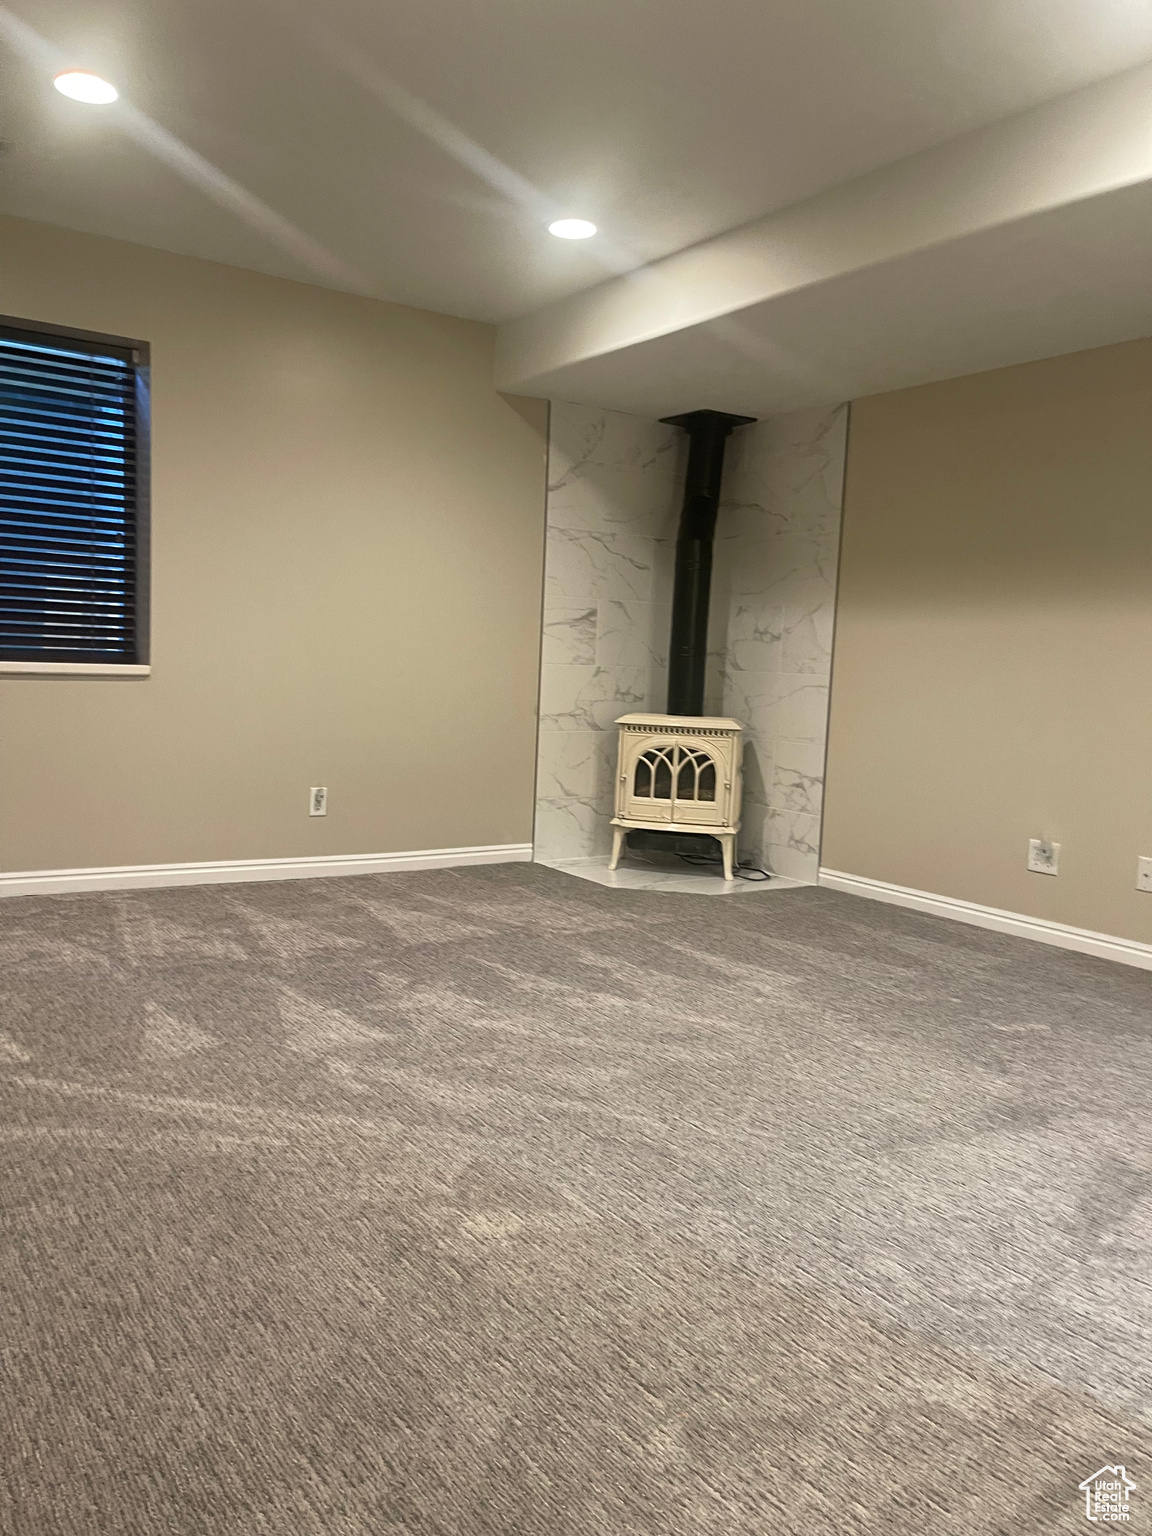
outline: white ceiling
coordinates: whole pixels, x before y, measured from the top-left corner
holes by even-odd
[[[703,406],[765,416],[1152,334],[1152,65],[1144,65],[939,145],[633,272],[548,305],[499,327],[496,373],[498,388],[662,417]]]
[[[13,0],[0,14],[3,91],[0,207],[2,211],[485,320],[518,316],[969,130],[1152,57],[1152,6],[1141,0],[636,0],[149,0]],[[96,110],[65,101],[50,88],[51,71],[66,64],[89,66],[117,83],[129,105]],[[605,233],[583,246],[552,240],[542,223],[559,212],[592,217]]]

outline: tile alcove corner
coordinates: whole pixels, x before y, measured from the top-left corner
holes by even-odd
[[[673,565],[685,447],[682,432],[647,418],[554,402],[551,417],[535,838],[536,860],[623,887],[643,888],[643,881],[733,893],[757,888],[742,880],[729,887],[713,874],[682,865],[659,870],[632,858],[608,877],[618,715],[664,708]],[[738,718],[745,726],[745,784],[740,856],[773,872],[772,889],[816,881],[847,413],[847,407],[793,414],[739,429],[729,440],[715,549],[706,712]]]

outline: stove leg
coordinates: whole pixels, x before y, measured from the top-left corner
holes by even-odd
[[[736,833],[720,833],[717,837],[721,844],[723,860],[724,876],[725,881],[732,881],[734,877],[735,845]]]
[[[609,870],[616,870],[623,850],[626,833],[626,828],[616,826],[613,830],[613,847],[609,865]]]

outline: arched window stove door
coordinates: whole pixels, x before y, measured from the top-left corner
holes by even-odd
[[[627,814],[640,820],[719,824],[723,819],[723,811],[718,801],[718,762],[710,752],[700,746],[669,743],[649,746],[639,753],[634,761],[629,789]]]

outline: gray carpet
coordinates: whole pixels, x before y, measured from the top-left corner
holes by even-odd
[[[508,866],[415,875],[20,900],[0,905],[0,1344],[0,1529],[8,1536],[617,1536],[1050,1533],[1089,1530],[1077,1483],[1104,1462],[1123,1462],[1136,1483],[1129,1530],[1152,1530],[1152,1026],[1150,975],[820,890],[719,899],[610,891],[540,867]]]

